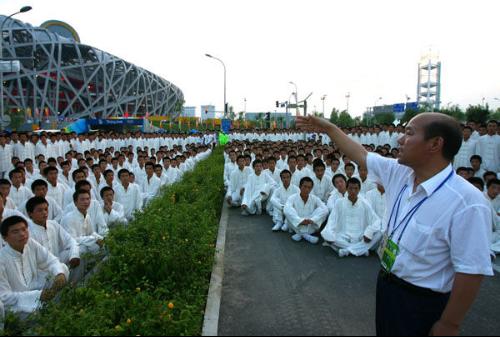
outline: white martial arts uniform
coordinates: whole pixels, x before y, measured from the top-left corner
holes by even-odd
[[[476,153],[481,156],[483,161],[482,168],[488,171],[500,172],[500,136],[498,135],[490,136],[486,135],[479,138],[477,144]]]
[[[30,237],[47,249],[63,263],[68,264],[73,259],[80,258],[80,253],[78,245],[74,238],[57,222],[48,220],[45,228],[30,221],[29,229],[30,233]]]
[[[110,213],[107,212],[104,208],[104,201],[99,204],[101,205],[105,221],[108,226],[109,227],[115,224],[119,223],[123,224],[127,224],[128,222],[125,216],[125,212],[124,207],[120,203],[114,202],[113,203],[112,209]]]
[[[281,184],[280,188],[276,189],[273,194],[270,202],[273,206],[273,221],[275,225],[279,225],[283,226],[285,223],[284,208],[289,198],[294,195],[300,194],[300,189],[296,186],[291,183],[288,189],[287,189]]]
[[[19,187],[21,188],[16,188],[16,187],[12,185],[10,190],[9,197],[14,203],[17,207],[18,207],[22,205],[34,196],[31,190],[24,186]]]
[[[313,189],[312,194],[316,196],[322,200],[322,202],[327,203],[328,200],[334,188],[331,178],[325,175],[320,181],[315,174],[312,178],[314,185]]]
[[[126,190],[121,183],[116,187],[115,194],[115,198],[117,202],[123,205],[125,211],[125,215],[128,221],[132,220],[134,212],[142,210],[143,205],[143,201],[139,185],[134,184],[130,184]]]
[[[285,206],[284,211],[288,224],[293,231],[298,234],[314,234],[318,231],[328,216],[328,210],[325,204],[317,197],[311,194],[305,204],[299,192],[299,194],[294,195],[289,198]],[[305,226],[300,224],[307,219],[313,221],[313,224],[307,225]]]
[[[145,205],[147,204],[158,195],[159,192],[161,187],[161,180],[155,175],[153,175],[150,180],[146,175],[142,181],[140,185],[143,199],[143,204]]]
[[[262,171],[260,175],[253,173],[249,175],[247,182],[245,186],[245,190],[242,201],[242,205],[248,205],[247,212],[252,215],[257,214],[261,214],[262,212],[263,203],[269,199],[271,192],[274,188],[275,182],[272,177]]]
[[[49,214],[48,215],[48,220],[52,220],[57,222],[58,224],[62,219],[63,215],[63,211],[56,201],[50,197],[46,196],[45,198],[49,205],[48,210]],[[26,208],[27,202],[30,200],[28,200],[18,207],[18,210],[22,213],[28,218],[28,214]]]
[[[8,310],[17,313],[32,313],[40,307],[40,299],[43,289],[48,282],[44,277],[47,274],[53,277],[63,273],[68,280],[69,274],[69,269],[45,248],[34,240],[30,239],[26,245],[22,254],[14,250],[8,245],[0,250],[0,299]]]
[[[62,227],[77,241],[81,254],[89,253],[96,253],[100,248],[96,241],[104,239],[108,232],[108,228],[105,222],[102,212],[99,206],[95,212],[88,212],[85,216],[78,210],[70,212],[64,216],[61,222]]]
[[[232,201],[232,206],[237,207],[241,206],[243,197],[241,194],[241,190],[245,188],[248,178],[252,172],[251,168],[246,167],[242,170],[238,169],[234,170],[231,176],[230,182],[226,196],[226,198],[231,197]]]
[[[477,141],[471,138],[467,141],[464,140],[460,149],[457,155],[455,156],[453,165],[455,170],[456,170],[461,167],[465,167],[466,168],[470,167],[470,160],[472,156],[476,154]]]

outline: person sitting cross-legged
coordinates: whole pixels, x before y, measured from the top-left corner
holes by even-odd
[[[292,173],[288,170],[283,170],[280,175],[282,183],[281,187],[274,192],[270,202],[273,206],[273,221],[275,225],[272,230],[275,232],[280,231],[289,232],[289,227],[287,223],[286,218],[284,215],[284,208],[289,198],[294,195],[300,194],[300,189],[296,186],[291,183],[292,177]]]
[[[315,184],[310,177],[304,177],[300,182],[300,193],[294,195],[289,198],[284,209],[284,212],[289,225],[295,234],[291,237],[294,241],[298,242],[303,239],[312,244],[316,244],[319,242],[319,238],[314,236],[320,229],[328,215],[328,209],[322,201],[311,193]]]
[[[372,208],[364,198],[360,198],[361,182],[355,178],[351,178],[347,184],[348,197],[340,199],[335,203],[335,207],[329,218],[328,222],[321,235],[325,241],[325,245],[329,246],[338,253],[341,258],[351,254],[356,256],[369,255],[369,250],[375,247],[382,238],[381,227],[381,221]]]
[[[0,226],[2,236],[7,245],[0,250],[0,300],[5,306],[7,310],[17,313],[32,313],[40,307],[41,303],[53,299],[57,291],[63,288],[69,278],[69,269],[45,248],[30,237],[28,222],[22,217],[14,216],[4,220]],[[44,275],[49,275],[53,279],[45,280]]]
[[[268,199],[275,184],[274,180],[268,174],[263,172],[263,163],[259,160],[255,160],[253,164],[254,173],[249,176],[246,184],[242,202],[243,215],[262,215],[263,205]]]

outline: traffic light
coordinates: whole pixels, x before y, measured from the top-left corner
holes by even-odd
[[[271,113],[269,112],[267,113],[266,114],[266,120],[269,121],[271,120]]]
[[[276,108],[279,108],[280,104],[279,101],[276,101]]]

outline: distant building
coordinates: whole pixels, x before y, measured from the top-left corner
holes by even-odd
[[[260,119],[260,118],[264,120],[266,119],[267,113],[247,112],[245,115],[245,119],[249,121],[256,121]],[[281,118],[286,119],[286,113],[270,113],[270,116],[271,120],[276,120]],[[293,113],[289,113],[290,119],[291,120],[293,119],[294,115]]]
[[[216,114],[216,107],[212,105],[205,105],[201,106],[201,119],[203,120],[212,119],[216,119],[217,115]]]
[[[192,118],[196,117],[196,107],[184,107],[183,110],[182,115],[180,116],[188,118]]]

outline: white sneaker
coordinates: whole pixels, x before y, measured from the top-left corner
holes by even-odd
[[[344,249],[340,249],[338,253],[340,258],[343,258],[348,256],[349,254],[348,250]]]
[[[289,228],[287,224],[283,224],[281,228],[281,231],[286,232],[290,231],[289,230]]]
[[[301,234],[296,234],[292,236],[292,240],[296,242],[298,242],[302,241],[303,237]]]
[[[314,245],[315,245],[319,242],[319,238],[311,235],[305,234],[307,235],[303,235],[303,238],[308,242]]]
[[[275,225],[272,230],[273,232],[277,232],[280,231],[283,225],[279,223]]]
[[[364,254],[365,257],[369,257],[370,256],[370,252],[369,251]]]

